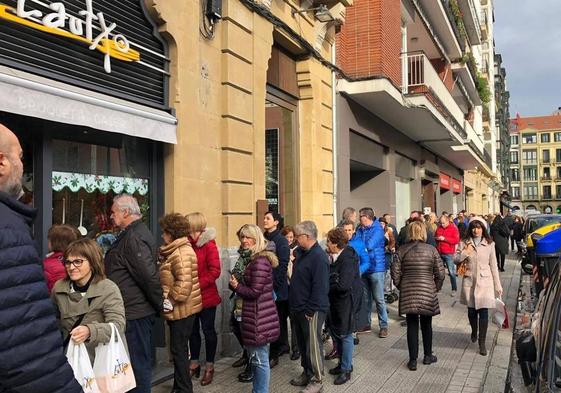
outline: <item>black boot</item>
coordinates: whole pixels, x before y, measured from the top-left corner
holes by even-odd
[[[238,375],[238,379],[240,383],[241,382],[248,383],[253,381],[253,377],[254,377],[253,373],[253,369],[250,362],[248,362],[244,371]]]
[[[473,315],[468,314],[468,317],[471,328],[471,340],[474,344],[477,341],[478,337],[478,330],[477,315],[471,316]]]
[[[484,356],[487,356],[486,343],[486,338],[488,326],[488,320],[483,320],[479,319],[479,353]]]

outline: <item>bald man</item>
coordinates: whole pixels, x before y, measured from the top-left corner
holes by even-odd
[[[16,200],[22,195],[22,184],[21,180],[23,172],[22,149],[16,135],[0,123],[0,294],[0,392],[66,393],[81,392],[82,388],[76,381],[64,354],[62,341],[53,305],[50,299],[41,264],[35,245],[30,233],[30,227],[36,215],[36,210]]]

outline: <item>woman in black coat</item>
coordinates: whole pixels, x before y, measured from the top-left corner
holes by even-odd
[[[396,287],[400,290],[399,307],[399,314],[406,314],[407,328],[407,339],[409,354],[408,368],[413,371],[417,368],[419,320],[422,333],[424,354],[423,363],[429,365],[436,362],[437,358],[432,352],[432,317],[440,313],[437,292],[441,290],[445,275],[445,269],[441,258],[435,247],[425,243],[427,238],[426,227],[422,222],[412,222],[407,229],[410,242],[400,247],[397,258],[391,266],[391,275]]]
[[[497,215],[491,225],[490,231],[492,237],[495,244],[495,250],[498,267],[500,272],[504,272],[504,267],[506,255],[509,251],[509,237],[510,233],[509,229],[501,216]]]
[[[513,230],[513,234],[512,236],[515,241],[517,246],[517,251],[519,255],[521,251],[521,244],[520,244],[523,239],[523,225],[522,218],[518,216],[514,216]]]
[[[359,272],[359,257],[355,250],[347,246],[348,237],[342,228],[335,228],[327,233],[327,250],[330,256],[331,263],[330,268],[330,287],[329,294],[330,310],[327,323],[339,355],[339,363],[336,367],[329,370],[330,374],[337,376],[334,382],[335,386],[342,384],[350,380],[352,369],[352,357],[354,345],[352,334],[354,330],[355,314],[359,304],[359,300],[362,295],[362,284]]]

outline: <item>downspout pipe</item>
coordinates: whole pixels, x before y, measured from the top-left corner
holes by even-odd
[[[338,184],[338,167],[337,148],[338,144],[337,107],[337,92],[336,83],[337,85],[336,73],[332,70],[332,143],[333,165],[332,163],[333,171],[333,226],[336,226],[338,222],[337,206]],[[334,41],[332,45],[331,60],[332,64],[336,64],[336,42]]]

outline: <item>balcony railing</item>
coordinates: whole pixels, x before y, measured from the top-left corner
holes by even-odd
[[[407,53],[403,55],[407,65],[407,94],[424,93],[432,93],[438,102],[436,106],[440,106],[441,111],[448,112],[443,114],[450,122],[452,126],[462,137],[466,138],[467,134],[464,128],[465,118],[464,114],[441,79],[431,63],[424,53],[419,52]]]
[[[550,176],[542,176],[540,179],[543,181],[551,181],[554,179]]]
[[[542,194],[542,198],[540,199],[545,200],[549,200],[553,199],[552,195],[550,194]]]
[[[537,159],[525,159],[524,161],[523,159],[523,164],[526,165],[537,165]]]

